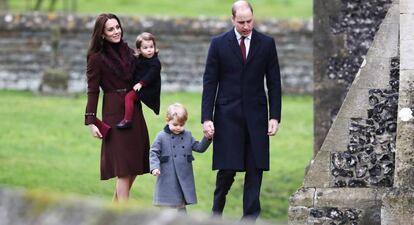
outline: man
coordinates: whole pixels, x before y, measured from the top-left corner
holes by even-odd
[[[225,205],[226,196],[232,185],[236,172],[245,171],[243,206],[243,219],[249,218],[254,220],[260,215],[260,191],[262,179],[262,172],[269,170],[269,136],[275,135],[279,126],[281,114],[281,81],[275,43],[273,39],[260,33],[253,28],[254,19],[252,6],[246,1],[236,1],[232,7],[232,17],[233,29],[212,39],[207,58],[205,72],[203,78],[202,112],[203,132],[208,139],[214,136],[213,149],[213,170],[218,170],[212,210],[214,215],[221,215]],[[264,79],[266,81],[268,102],[264,86]],[[266,108],[269,103],[269,112]]]

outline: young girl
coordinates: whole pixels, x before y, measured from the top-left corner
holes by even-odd
[[[160,74],[161,68],[161,64],[158,58],[157,53],[155,37],[151,34],[147,32],[144,32],[137,36],[136,43],[138,54],[134,76],[134,83],[133,90],[129,91],[125,97],[125,112],[123,120],[117,124],[117,128],[121,129],[130,128],[132,124],[132,117],[134,109],[134,105],[138,98],[150,108],[158,115],[159,114],[161,82]]]
[[[197,202],[192,163],[194,159],[191,151],[204,152],[212,142],[204,137],[200,142],[196,141],[190,132],[183,130],[188,116],[187,111],[183,105],[176,103],[169,106],[167,111],[166,120],[167,124],[163,131],[159,132],[155,140],[150,149],[150,170],[153,175],[157,177],[153,203],[157,206],[164,206],[176,208],[185,211],[185,206],[189,204],[196,204]]]

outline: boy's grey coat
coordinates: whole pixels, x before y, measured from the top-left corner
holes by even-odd
[[[155,140],[150,149],[150,171],[156,169],[160,169],[161,174],[157,178],[154,196],[154,205],[179,206],[185,204],[194,204],[197,202],[192,164],[194,158],[191,151],[204,152],[212,142],[203,137],[201,142],[196,141],[195,139],[189,131],[185,131],[177,135],[172,133],[166,125],[163,131],[159,132]]]

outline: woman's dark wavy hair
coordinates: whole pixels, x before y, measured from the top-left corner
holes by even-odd
[[[103,47],[103,41],[102,34],[104,33],[105,23],[110,19],[116,19],[122,31],[121,38],[123,37],[123,29],[121,23],[119,19],[116,15],[109,13],[104,13],[99,15],[96,19],[88,50],[87,55],[88,58],[91,54],[96,53],[101,51]]]

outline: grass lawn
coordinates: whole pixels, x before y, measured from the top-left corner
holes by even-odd
[[[83,118],[85,103],[85,96],[81,95],[77,97],[50,97],[38,96],[28,92],[0,91],[0,169],[0,186],[22,187],[46,192],[73,193],[77,195],[101,198],[110,202],[114,188],[114,179],[103,182],[99,180],[99,170],[100,142],[90,136],[88,129],[83,124]],[[288,197],[302,184],[304,169],[312,155],[312,132],[313,104],[311,96],[285,96],[283,100],[282,124],[277,136],[271,139],[271,170],[265,173],[263,182],[261,199],[262,205],[262,218],[275,222],[287,222]],[[202,135],[200,120],[200,103],[201,95],[197,93],[170,93],[162,95],[162,115],[157,117],[145,108],[145,114],[150,134],[150,139],[153,140],[157,132],[164,127],[164,113],[167,105],[177,101],[186,105],[189,111],[189,120],[185,129],[191,130],[194,136],[198,137]],[[194,163],[197,193],[199,201],[197,205],[188,207],[190,211],[210,211],[215,180],[215,173],[211,169],[211,147],[205,154],[195,154],[196,159]],[[149,175],[145,175],[137,178],[131,193],[132,201],[147,207],[151,205],[155,178]],[[231,218],[238,218],[242,213],[242,192],[243,174],[239,173],[236,177],[236,181],[231,189],[225,211],[225,216]]]
[[[66,2],[77,2],[77,12],[86,13],[92,13],[111,12],[119,14],[140,15],[184,16],[223,16],[227,17],[231,15],[231,4],[235,1],[231,0],[210,0],[206,1],[194,0],[179,1],[173,0],[97,0],[72,0],[70,1],[57,1],[56,9],[61,10],[67,8],[73,8]],[[299,18],[308,18],[312,16],[312,0],[251,0],[255,13],[256,17],[263,18],[290,18],[294,17]],[[33,8],[35,4],[36,0],[9,0],[9,7],[14,11],[21,11]],[[49,8],[49,1],[44,0],[42,9],[45,10]]]

